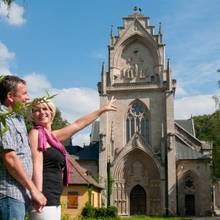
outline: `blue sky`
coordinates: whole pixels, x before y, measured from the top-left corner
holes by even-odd
[[[107,48],[111,24],[116,35],[117,27],[122,25],[122,18],[133,13],[133,7],[136,5],[142,8],[142,13],[150,18],[150,23],[155,26],[157,32],[159,22],[162,22],[162,29],[166,46],[166,57],[170,59],[173,76],[177,81],[177,88],[175,106],[175,118],[188,118],[191,114],[195,115],[209,113],[215,111],[215,106],[212,96],[217,91],[217,82],[220,78],[216,70],[220,68],[220,0],[214,0],[127,0],[82,0],[78,1],[68,0],[63,1],[41,0],[21,0],[12,5],[11,9],[5,8],[2,2],[0,8],[0,73],[16,74],[25,78],[29,84],[29,91],[32,96],[41,95],[46,89],[59,94],[55,101],[57,106],[61,109],[63,116],[70,121],[98,107],[99,100],[96,90],[96,85],[100,78],[101,63],[107,60]],[[77,141],[86,142],[88,130],[78,137]]]

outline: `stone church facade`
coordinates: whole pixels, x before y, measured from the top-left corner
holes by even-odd
[[[102,65],[101,81],[98,85],[101,107],[113,96],[117,99],[118,112],[108,113],[101,116],[95,138],[94,129],[92,135],[92,142],[99,141],[99,162],[98,172],[100,184],[105,188],[107,176],[107,163],[110,162],[113,182],[111,204],[117,207],[120,215],[131,215],[136,214],[159,215],[167,214],[176,215],[189,215],[202,216],[211,214],[212,210],[211,152],[211,146],[197,139],[195,134],[193,119],[174,121],[174,101],[176,82],[172,77],[170,65],[165,56],[165,46],[160,26],[157,34],[149,21],[149,17],[146,17],[136,9],[133,14],[123,18],[123,26],[118,28],[118,36],[111,34],[108,49],[108,70]],[[106,203],[106,195],[103,191],[103,203]]]

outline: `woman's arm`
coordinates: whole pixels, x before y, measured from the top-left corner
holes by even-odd
[[[113,96],[110,101],[104,106],[98,110],[91,113],[80,118],[71,124],[64,127],[64,128],[57,130],[53,131],[53,133],[60,141],[64,141],[66,140],[79,131],[90,124],[103,114],[105,112],[112,111],[116,111],[117,109],[116,105],[115,104],[116,100]]]
[[[43,158],[42,151],[41,153],[38,149],[38,130],[34,129],[32,129],[29,134],[29,139],[31,148],[33,163],[33,174],[32,179],[34,183],[38,190],[42,192],[43,176]]]

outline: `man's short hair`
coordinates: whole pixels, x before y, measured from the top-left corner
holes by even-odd
[[[13,92],[15,93],[17,89],[17,85],[20,83],[24,84],[24,85],[26,84],[25,80],[22,79],[16,76],[10,75],[5,75],[7,76],[3,76],[3,78],[0,82],[0,100],[1,104],[5,104],[4,103],[7,97],[7,95],[9,92]]]

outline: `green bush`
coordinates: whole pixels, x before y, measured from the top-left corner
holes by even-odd
[[[95,213],[95,210],[93,206],[92,206],[88,201],[83,209],[82,214],[83,217],[88,218],[93,218]]]
[[[82,212],[82,216],[85,218],[93,218],[97,219],[110,218],[116,218],[117,216],[117,208],[112,206],[111,206],[107,208],[95,208],[93,207],[88,203],[87,202]]]
[[[117,208],[113,206],[109,206],[106,210],[107,214],[107,217],[114,217],[112,218],[117,217],[118,213],[118,212]]]
[[[103,217],[101,218],[109,217],[107,215],[106,208],[95,208],[95,213],[94,217],[96,218],[100,218]]]

